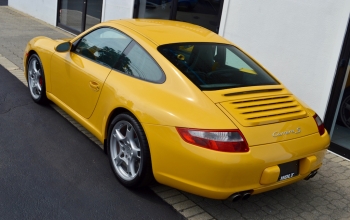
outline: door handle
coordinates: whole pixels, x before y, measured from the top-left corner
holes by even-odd
[[[98,90],[99,92],[100,87],[99,89],[99,84],[97,82],[91,81],[90,81],[89,85],[91,89],[97,92]]]

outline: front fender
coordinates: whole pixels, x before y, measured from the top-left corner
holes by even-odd
[[[24,57],[23,61],[24,73],[27,80],[27,69],[28,61],[30,57],[33,53],[37,54],[41,60],[43,67],[45,78],[46,91],[49,92],[51,91],[50,69],[50,62],[52,55],[55,51],[54,48],[60,43],[47,37],[41,36],[33,38],[29,41],[24,51]]]

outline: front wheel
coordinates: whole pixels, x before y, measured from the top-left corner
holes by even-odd
[[[109,127],[107,143],[108,154],[111,167],[118,180],[125,186],[131,188],[141,187],[146,185],[151,181],[153,177],[151,163],[151,159],[147,140],[144,132],[141,126],[135,118],[129,114],[123,113],[116,116],[112,121]]]
[[[39,56],[36,54],[32,54],[29,59],[27,68],[27,72],[28,86],[32,99],[37,103],[42,104],[47,101],[46,94],[45,82],[44,71]]]

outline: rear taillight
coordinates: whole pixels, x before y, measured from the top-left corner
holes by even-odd
[[[320,136],[321,134],[322,136],[325,132],[325,130],[323,122],[320,117],[319,117],[316,113],[313,117],[317,125]]]
[[[183,140],[191,144],[210,149],[218,151],[227,152],[248,152],[249,148],[247,143],[242,133],[238,130],[204,130],[184,128],[176,128]]]

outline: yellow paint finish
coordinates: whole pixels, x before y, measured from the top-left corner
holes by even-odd
[[[220,108],[232,121],[241,131],[244,135],[250,147],[258,145],[272,143],[282,141],[290,140],[302,137],[308,135],[318,133],[318,129],[315,121],[311,116],[304,118],[296,120],[288,121],[257,126],[253,126],[247,127],[243,126],[229,113],[223,108],[219,106]],[[298,129],[301,132],[297,133]],[[295,131],[294,133],[291,131]]]
[[[277,182],[280,173],[280,169],[279,166],[275,165],[276,166],[269,167],[264,170],[262,174],[261,181],[260,179],[260,184],[265,185],[271,184]]]
[[[320,166],[323,158],[326,151],[325,146],[329,145],[328,133],[321,137],[317,134],[309,135],[298,139],[279,142],[251,147],[249,153],[224,153],[206,149],[186,143],[179,136],[175,128],[170,126],[162,126],[142,123],[149,143],[152,160],[152,166],[155,178],[158,182],[189,192],[203,196],[216,199],[225,199],[234,193],[249,190],[254,190],[254,194],[264,191],[264,189],[273,189],[298,180],[304,179],[307,175],[300,175],[286,180],[264,185],[260,184],[261,176],[266,168],[311,156],[317,156],[317,161],[310,166],[312,170]]]
[[[51,81],[50,77],[51,77],[50,71],[51,71],[50,63],[51,57],[54,51],[54,48],[57,46],[58,42],[46,37],[36,37],[31,40],[27,45],[24,52],[25,54],[29,54],[29,52],[33,52],[37,53],[42,63],[44,71],[45,76],[46,90],[49,91],[51,90]],[[25,55],[25,59],[23,59],[24,68],[24,72],[27,79],[27,63],[29,60],[29,55],[27,58]]]
[[[310,157],[303,158],[300,162],[299,167],[300,165],[299,172],[301,174],[306,174],[311,172],[312,170],[313,165],[317,160],[316,156],[308,156]]]
[[[206,42],[231,43],[226,40],[204,28],[182,22],[154,20],[123,20],[102,23],[88,30],[87,32],[99,27],[108,26],[119,29],[139,43],[157,62],[165,74],[166,78],[165,82],[160,84],[144,81],[124,74],[70,52],[56,53],[53,48],[60,42],[41,37],[31,40],[24,52],[36,51],[42,61],[46,77],[47,97],[65,111],[86,128],[102,142],[107,138],[107,129],[115,111],[126,111],[133,115],[140,123],[145,132],[149,145],[152,161],[152,167],[155,178],[161,183],[195,194],[216,199],[225,199],[235,193],[250,190],[255,194],[280,187],[305,178],[304,169],[313,170],[320,167],[330,140],[327,132],[320,137],[315,121],[312,117],[314,112],[296,98],[282,85],[248,87],[214,91],[201,91],[156,50],[158,45],[179,42]],[[277,118],[266,122],[253,123],[246,125],[239,115],[245,113],[233,110],[228,105],[233,102],[264,98],[270,98],[274,96],[287,96],[292,98],[306,114],[289,122]],[[192,145],[182,140],[175,127],[182,127],[206,129],[238,129],[242,132],[251,150],[245,153],[227,153],[210,150]],[[282,163],[316,157],[313,163],[302,162],[302,171],[300,175],[286,180],[270,183],[277,173],[268,169]],[[73,43],[87,33],[83,33],[69,42]],[[266,108],[256,106],[253,110],[266,110]],[[265,172],[269,173],[266,178],[261,179]]]
[[[192,25],[188,23],[184,22],[179,22],[168,20],[142,19],[136,19],[132,20],[124,20],[112,21],[109,23],[117,23],[133,30],[140,33],[149,39],[151,39],[156,45],[160,45],[172,43],[187,42],[213,42],[218,43],[231,44],[229,41],[221,37],[207,29],[200,26]]]
[[[227,89],[220,90],[206,91],[202,91],[215,103],[219,103],[236,100],[244,100],[250,98],[252,98],[253,93],[255,98],[262,98],[267,96],[282,95],[291,95],[291,93],[282,85],[271,85],[269,86],[262,86],[246,87]]]
[[[79,114],[85,118],[89,118],[93,112],[105,81],[111,70],[110,67],[107,67],[93,61],[80,56],[74,53],[59,53],[57,52],[53,54],[51,61],[51,67],[52,93],[59,99]]]

